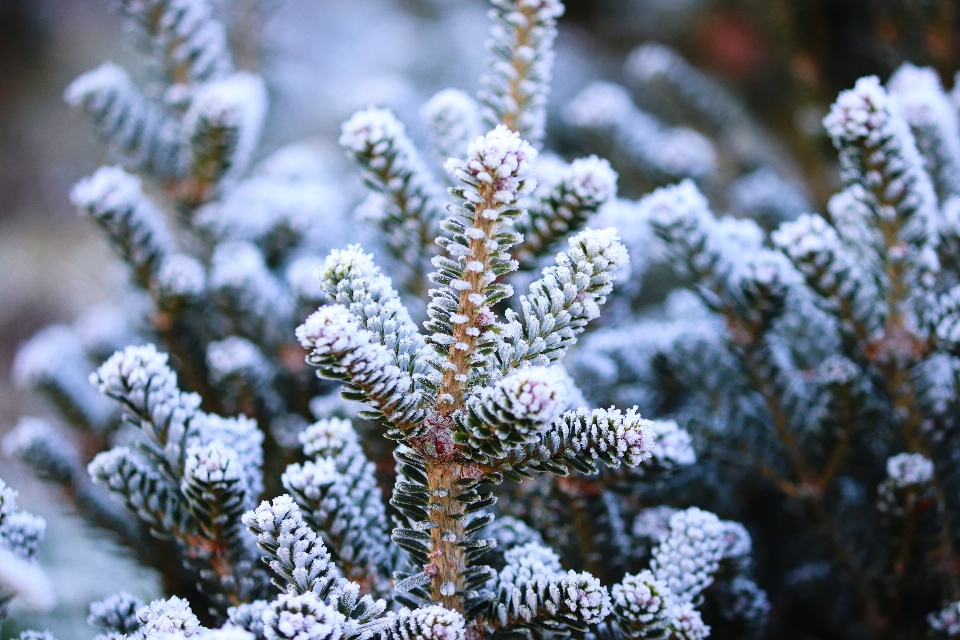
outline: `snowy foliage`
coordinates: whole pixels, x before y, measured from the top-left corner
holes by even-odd
[[[695,472],[702,454],[692,410],[655,421],[640,416],[661,411],[640,385],[609,384],[610,398],[596,399],[578,364],[591,357],[598,372],[620,355],[613,346],[685,350],[715,356],[730,345],[710,313],[746,311],[759,298],[767,305],[741,324],[764,327],[782,306],[816,319],[828,313],[798,293],[803,277],[764,244],[759,226],[732,218],[717,221],[691,181],[636,202],[617,200],[619,162],[638,162],[655,181],[714,175],[723,149],[693,128],[667,125],[635,106],[625,88],[595,85],[565,111],[577,128],[614,139],[614,163],[594,155],[561,158],[550,151],[546,121],[558,20],[565,10],[560,0],[492,0],[488,68],[475,99],[457,88],[438,92],[420,111],[432,149],[417,149],[420,132],[380,105],[363,109],[343,123],[338,144],[358,169],[367,195],[358,206],[339,175],[328,174],[321,145],[294,144],[266,155],[259,147],[270,113],[265,79],[234,66],[219,4],[203,0],[121,0],[119,10],[150,56],[151,73],[144,84],[110,62],[73,81],[65,99],[86,114],[122,164],[102,167],[74,187],[70,200],[100,226],[131,276],[117,309],[38,333],[16,356],[15,379],[47,396],[76,433],[67,434],[60,423],[26,419],[4,440],[4,449],[65,493],[92,524],[109,532],[178,591],[148,604],[122,591],[91,605],[89,621],[101,640],[181,638],[212,640],[462,640],[484,637],[704,638],[710,631],[705,615],[761,627],[768,607],[764,592],[749,578],[751,541],[745,528],[694,507],[676,510],[694,500],[664,491]],[[670,339],[621,340],[614,322],[631,322],[654,234],[679,240],[692,230],[704,241],[686,254],[690,275],[712,268],[712,295]],[[15,509],[4,491],[0,514],[0,595],[43,605],[34,559],[43,522]],[[776,209],[768,192],[791,181],[755,162],[757,174],[740,185],[740,209]],[[748,377],[718,355],[717,389],[746,388]],[[940,384],[928,394],[948,414],[948,362],[935,362]],[[789,398],[803,408],[821,397],[794,384]],[[783,344],[761,364],[769,369],[789,357]],[[798,196],[771,215],[787,218],[800,208]],[[761,405],[722,404],[731,418]],[[600,317],[612,302],[615,320]]]

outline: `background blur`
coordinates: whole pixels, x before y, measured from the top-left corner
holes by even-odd
[[[903,60],[935,67],[948,87],[960,62],[960,1],[948,0],[569,0],[561,26],[551,111],[556,112],[591,80],[621,80],[623,62],[634,46],[651,41],[669,44],[735,95],[792,160],[815,208],[820,210],[837,183],[833,152],[819,123],[835,95],[862,75],[877,74],[884,80]],[[88,222],[77,217],[66,197],[73,183],[110,159],[81,114],[68,109],[61,98],[65,86],[78,75],[109,58],[134,71],[143,65],[106,0],[0,0],[0,435],[23,415],[46,412],[36,398],[14,389],[9,371],[17,344],[48,323],[71,320],[90,304],[104,299],[121,276],[111,266],[106,245]],[[417,135],[417,109],[436,89],[451,86],[473,92],[482,71],[487,27],[483,0],[213,0],[228,20],[240,67],[255,68],[267,77],[272,99],[264,153],[293,140],[308,139],[326,151],[331,170],[341,173],[346,193],[356,188],[356,179],[335,147],[340,123],[354,111],[372,104],[392,106]],[[0,475],[21,492],[23,505],[48,519],[48,534],[39,554],[58,590],[59,607],[42,621],[18,611],[2,631],[7,638],[31,623],[67,638],[93,634],[82,622],[88,602],[123,587],[146,599],[157,593],[151,574],[118,557],[117,550],[87,534],[50,492],[15,464],[0,458]],[[68,537],[83,538],[83,543],[57,544]]]

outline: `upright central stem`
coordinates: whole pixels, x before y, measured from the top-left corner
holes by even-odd
[[[466,259],[466,268],[462,279],[467,285],[460,289],[458,311],[453,315],[455,343],[451,346],[447,360],[448,365],[443,372],[440,411],[448,414],[460,408],[464,399],[464,393],[470,374],[470,362],[478,338],[490,320],[479,316],[481,311],[485,311],[486,301],[485,289],[489,282],[491,247],[498,222],[499,213],[492,201],[494,188],[488,185],[480,189],[481,202],[477,204],[472,227],[467,230],[470,251]]]
[[[455,462],[430,460],[426,466],[430,493],[430,506],[431,520],[438,524],[431,529],[431,564],[424,569],[432,578],[431,597],[449,609],[463,612],[464,571],[466,566],[463,550],[458,544],[464,540],[464,506],[456,498],[460,491],[455,482],[463,476],[464,466]]]

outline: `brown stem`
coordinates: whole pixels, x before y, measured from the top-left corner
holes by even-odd
[[[467,476],[464,465],[451,461],[429,460],[427,464],[427,473],[430,498],[431,519],[439,525],[431,528],[431,563],[425,567],[425,572],[432,577],[431,597],[450,610],[464,611],[462,592],[466,589],[463,576],[466,566],[465,556],[459,543],[465,540],[464,529],[464,505],[455,499],[459,492],[456,481]]]

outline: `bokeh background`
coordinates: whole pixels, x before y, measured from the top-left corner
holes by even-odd
[[[862,75],[877,74],[884,80],[903,60],[935,67],[948,88],[960,63],[960,1],[948,0],[569,0],[560,29],[551,116],[593,79],[622,80],[624,59],[642,42],[659,42],[672,46],[731,93],[788,162],[791,172],[804,184],[812,207],[820,211],[837,184],[835,156],[819,123],[835,95]],[[0,0],[0,435],[24,415],[47,413],[36,397],[16,390],[9,373],[17,345],[46,324],[71,321],[93,303],[106,298],[122,277],[93,226],[77,216],[66,197],[73,183],[110,159],[81,114],[69,110],[62,100],[63,88],[78,75],[109,58],[134,71],[144,65],[107,0]],[[372,104],[391,106],[416,131],[418,106],[439,88],[451,86],[473,92],[483,68],[487,24],[483,0],[213,0],[229,24],[239,66],[259,70],[268,81],[272,99],[264,153],[290,141],[306,139],[322,150],[349,195],[357,181],[335,146],[340,123],[354,111]],[[153,575],[123,558],[117,549],[88,531],[51,492],[13,462],[0,458],[0,475],[21,492],[23,505],[48,519],[48,537],[39,554],[57,589],[57,609],[41,618],[19,609],[3,629],[3,637],[15,636],[22,626],[47,627],[61,638],[88,637],[93,632],[83,624],[87,603],[121,587],[147,599],[158,592]]]

